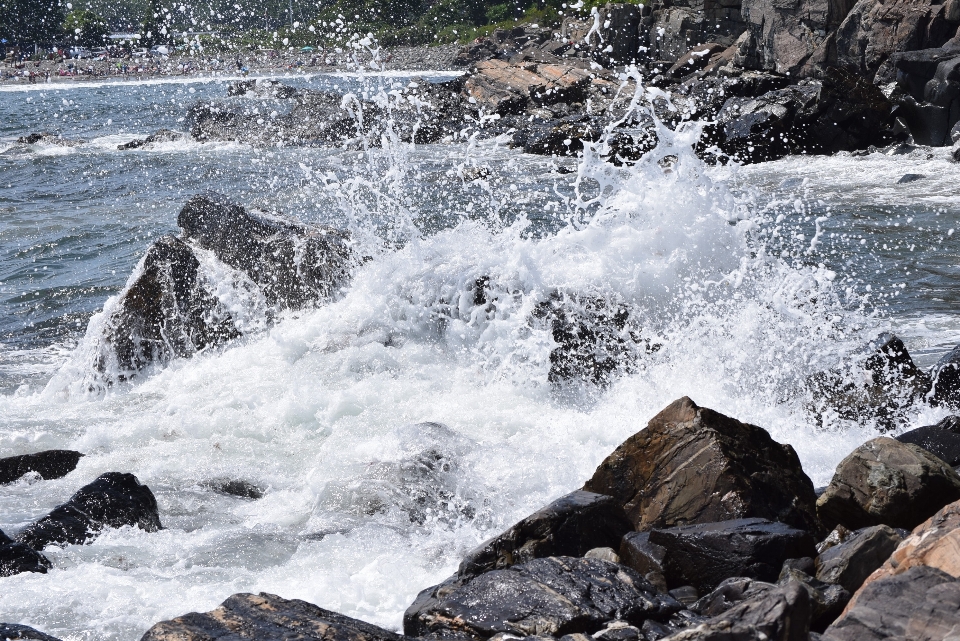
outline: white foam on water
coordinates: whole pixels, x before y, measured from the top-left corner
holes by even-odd
[[[837,292],[834,273],[815,263],[795,267],[772,256],[753,240],[768,219],[729,186],[743,175],[735,168],[708,170],[688,151],[694,131],[661,132],[661,146],[632,169],[601,165],[590,148],[579,168],[580,203],[567,209],[571,224],[552,235],[531,237],[525,219],[508,226],[469,221],[427,237],[405,236],[399,250],[379,247],[349,193],[337,200],[373,259],[361,266],[339,299],[321,308],[287,313],[273,326],[255,327],[257,302],[217,259],[202,253],[203,272],[224,305],[246,318],[253,333],[223,349],[209,351],[92,394],[90,365],[107,316],[95,315],[73,359],[39,393],[0,397],[0,451],[14,453],[66,446],[87,454],[65,479],[0,486],[0,526],[11,535],[105,471],[133,472],[157,494],[165,530],[152,534],[129,528],[107,532],[89,545],[47,550],[55,566],[47,575],[27,574],[0,579],[0,610],[7,620],[31,624],[51,634],[86,639],[136,639],[157,620],[212,608],[233,592],[264,591],[309,601],[398,631],[402,614],[418,591],[449,576],[468,549],[557,497],[581,486],[602,459],[670,402],[682,396],[768,430],[776,440],[793,444],[815,484],[826,484],[838,460],[876,432],[866,427],[816,427],[795,392],[806,375],[833,362],[880,325]],[[553,336],[533,312],[557,291],[626,305],[643,333],[661,346],[607,386],[559,387],[548,382]],[[218,494],[209,484],[223,478],[244,479],[267,490],[256,502]],[[357,177],[390,194],[407,168],[395,164],[389,172]],[[401,164],[410,157],[401,146],[376,153]],[[346,190],[349,184],[313,181],[311,189]],[[475,282],[486,281],[486,302],[476,303]],[[399,204],[384,215],[407,216]],[[409,231],[413,222],[398,219],[396,227]]]

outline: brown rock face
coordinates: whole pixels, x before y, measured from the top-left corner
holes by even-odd
[[[864,588],[871,583],[885,578],[903,573],[916,566],[927,566],[938,569],[955,578],[960,578],[960,501],[947,505],[915,529],[896,549],[883,565],[870,575],[864,583]]]
[[[589,72],[572,65],[539,64],[516,65],[500,60],[487,60],[477,64],[476,71],[466,82],[464,89],[468,96],[477,103],[478,107],[503,115],[522,112],[532,100],[535,104],[548,104],[577,101],[582,99],[591,80]]]
[[[637,530],[755,517],[778,521],[812,532],[821,530],[814,508],[816,499],[812,483],[802,470],[799,460],[791,445],[776,443],[763,428],[743,423],[697,404],[685,396],[671,404],[650,421],[647,427],[628,439],[598,467],[594,475],[584,486],[585,490],[613,496],[621,503]]]
[[[946,504],[960,499],[960,477],[946,463],[915,445],[905,444],[886,437],[880,437],[863,444],[842,461],[827,489],[817,502],[818,515],[825,527],[832,528],[839,524],[851,529],[883,524],[893,527],[913,528]]]
[[[148,630],[140,641],[211,641],[218,639],[269,641],[301,641],[323,639],[330,641],[401,641],[404,637],[373,625],[338,614],[300,600],[289,600],[265,593],[258,594],[234,594],[213,611],[206,613],[190,613],[171,620],[158,623]]]

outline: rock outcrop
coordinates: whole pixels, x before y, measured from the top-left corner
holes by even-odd
[[[48,515],[29,525],[17,535],[17,541],[39,551],[48,545],[81,544],[107,528],[116,528],[128,525],[138,527],[149,532],[158,531],[161,527],[156,499],[148,487],[144,485],[132,474],[112,472],[104,474],[78,491],[65,503],[57,507]]]
[[[458,573],[460,578],[474,576],[495,569],[503,569],[538,558],[553,556],[581,557],[593,548],[619,547],[620,539],[633,528],[618,504],[611,497],[583,491],[576,491],[557,500],[514,525],[503,533],[485,542],[466,556],[461,563]]]
[[[47,558],[29,546],[13,541],[0,530],[0,577],[12,576],[24,572],[46,573],[52,565]]]
[[[222,639],[257,641],[304,641],[318,639],[341,641],[401,641],[404,637],[370,624],[330,611],[300,600],[290,600],[266,593],[257,594],[234,594],[213,611],[205,613],[191,613],[156,624],[145,633],[140,641],[211,641]]]
[[[819,532],[820,526],[815,513],[815,496],[812,482],[804,473],[793,447],[775,442],[763,428],[743,423],[707,408],[701,408],[685,396],[671,404],[650,421],[647,427],[628,439],[598,467],[594,475],[584,486],[585,490],[612,496],[623,505],[628,517],[638,530],[753,517],[779,521],[810,532]]]
[[[953,407],[960,407],[960,347],[956,347],[944,356],[935,364],[930,373],[932,398],[937,403]],[[958,86],[958,94],[960,94],[960,86]],[[957,117],[960,118],[960,112]]]
[[[423,591],[404,615],[404,632],[411,636],[450,637],[468,639],[487,639],[502,632],[522,636],[544,635],[556,637],[576,633],[593,634],[610,621],[619,620],[638,627],[649,619],[663,622],[682,609],[681,604],[668,595],[661,594],[636,572],[610,561],[567,557],[548,557],[513,566],[509,569],[491,571],[464,582],[449,582]]]
[[[830,484],[817,501],[817,510],[823,525],[831,529],[840,523],[851,530],[880,524],[910,529],[922,522],[946,504],[960,499],[960,476],[948,465],[928,452],[914,445],[901,443],[891,438],[880,437],[869,441],[855,450],[840,463]]]
[[[33,472],[39,475],[41,479],[48,480],[62,478],[74,470],[83,454],[68,450],[48,450],[31,454],[19,455],[0,459],[0,484],[12,483],[28,473]]]

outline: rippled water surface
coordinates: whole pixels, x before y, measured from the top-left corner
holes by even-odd
[[[924,367],[960,341],[957,168],[943,149],[917,149],[905,155],[802,157],[749,167],[704,167],[687,152],[687,133],[665,138],[659,150],[630,170],[522,154],[494,139],[416,147],[395,143],[364,149],[255,148],[233,143],[165,143],[127,152],[116,146],[161,128],[185,131],[188,106],[226,96],[224,82],[186,82],[0,87],[0,457],[61,446],[86,453],[76,471],[55,482],[26,479],[0,489],[0,528],[11,535],[105,471],[132,471],[156,493],[165,530],[153,534],[127,528],[108,532],[89,545],[47,549],[54,570],[0,579],[0,617],[71,639],[136,639],[157,620],[212,608],[234,591],[266,591],[310,601],[396,630],[415,593],[452,573],[464,551],[555,497],[579,487],[607,453],[680,395],[761,426],[796,448],[814,484],[826,484],[838,459],[875,432],[870,426],[814,425],[796,392],[805,376],[836,361],[881,330],[895,330]],[[216,190],[245,205],[349,229],[367,260],[334,304],[285,316],[221,350],[210,351],[99,395],[85,391],[83,349],[97,329],[97,312],[122,288],[153,239],[176,230],[176,214],[190,195]],[[531,312],[555,291],[601,297],[626,305],[643,333],[663,346],[605,387],[547,382],[552,337]],[[296,84],[384,95],[410,78],[313,77]],[[267,490],[257,501],[222,495],[212,488],[221,479],[243,479]],[[18,144],[15,138],[38,130],[57,134],[70,144]],[[284,105],[248,97],[231,100],[268,114]],[[935,421],[944,411],[918,408],[909,418],[913,426]],[[476,304],[472,289],[479,278],[488,283],[490,303]],[[679,158],[667,171],[655,161],[670,153]],[[923,174],[919,181],[896,184],[905,173]]]

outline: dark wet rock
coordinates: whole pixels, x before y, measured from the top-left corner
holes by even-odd
[[[310,641],[320,639],[331,641],[402,641],[405,637],[373,625],[319,607],[304,601],[294,599],[288,600],[265,592],[258,595],[241,593],[230,596],[215,610],[205,613],[191,613],[156,624],[145,633],[140,641],[211,641],[224,639],[258,641]]]
[[[223,344],[241,335],[231,318],[199,275],[200,264],[191,247],[182,240],[172,236],[163,236],[151,246],[143,262],[140,274],[120,296],[106,323],[96,363],[97,369],[111,379],[126,380],[150,364],[165,364],[175,357],[188,357],[203,349]]]
[[[600,10],[600,23],[602,27],[599,34],[602,38],[603,48],[598,52],[599,62],[606,67],[636,63],[644,57],[641,49],[646,43],[646,39],[641,37],[641,24],[643,7],[637,5],[621,3],[609,3]]]
[[[827,641],[865,641],[885,639],[909,639],[913,641],[939,641],[950,637],[949,631],[960,628],[960,581],[938,569],[924,566],[915,566],[898,575],[881,578],[867,585],[857,594],[844,614],[824,632],[823,639]]]
[[[879,437],[865,443],[841,461],[827,490],[817,501],[818,513],[823,524],[830,529],[840,523],[851,530],[882,524],[894,527],[913,528],[947,504],[960,499],[960,477],[949,465],[916,445],[901,443],[888,437]]]
[[[257,500],[264,496],[264,490],[260,487],[250,482],[240,479],[217,479],[208,482],[206,485],[215,491],[224,494],[244,498]]]
[[[0,484],[12,483],[26,474],[32,472],[38,474],[42,479],[49,480],[62,478],[74,470],[83,454],[68,450],[48,450],[31,454],[19,455],[0,459]]]
[[[816,555],[815,542],[810,533],[779,523],[755,518],[650,530],[650,543],[664,548],[663,573],[670,589],[690,584],[702,594],[708,593],[729,577],[745,577],[770,582],[778,580],[785,559]]]
[[[880,568],[869,576],[858,594],[862,593],[872,582],[903,573],[912,568],[920,566],[928,566],[942,571],[955,578],[960,578],[960,554],[956,554],[960,546],[960,502],[955,502],[944,507],[912,531],[900,544]]]
[[[714,617],[725,612],[737,604],[776,587],[774,583],[762,581],[746,577],[730,577],[721,582],[717,587],[689,607],[691,611],[709,617]]]
[[[752,595],[720,614],[704,622],[668,637],[669,641],[808,641],[811,606],[808,591],[794,580],[783,586],[774,587]]]
[[[960,416],[948,416],[936,424],[913,429],[897,436],[896,440],[918,446],[942,460],[952,467],[960,466]]]
[[[404,632],[412,636],[456,637],[474,639],[486,639],[503,632],[524,636],[537,634],[556,637],[576,633],[593,634],[610,621],[619,620],[638,627],[648,618],[663,622],[683,608],[671,596],[660,594],[636,572],[620,565],[600,560],[565,557],[549,557],[514,566],[508,569],[491,571],[464,582],[452,581],[423,591],[404,615]]]
[[[709,65],[714,56],[726,50],[725,46],[715,43],[704,43],[693,48],[678,59],[667,71],[667,75],[677,78],[686,76],[701,70]]]
[[[853,354],[847,364],[813,376],[810,381],[814,398],[809,408],[819,420],[827,411],[843,419],[873,424],[887,430],[895,428],[906,410],[926,397],[930,388],[930,378],[915,365],[902,341],[893,334],[883,333]]]
[[[468,554],[460,564],[459,577],[469,577],[493,570],[501,570],[517,564],[548,556],[582,556],[592,549],[618,545],[622,536],[633,528],[620,507],[611,497],[581,490],[560,498],[544,508],[535,512],[501,534],[490,539]]]
[[[798,570],[810,575],[814,575],[816,571],[815,559],[811,557],[800,557],[785,560],[781,572],[785,570]]]
[[[59,136],[46,132],[36,132],[18,138],[16,143],[30,145],[43,143],[42,144],[70,147],[76,146],[82,144],[82,141],[65,139]]]
[[[187,239],[212,252],[224,263],[247,274],[260,288],[270,305],[296,309],[331,297],[348,279],[353,257],[347,233],[329,228],[309,226],[272,216],[253,214],[219,194],[209,193],[191,198],[180,212],[177,222]]]
[[[819,580],[840,585],[852,594],[857,591],[869,575],[882,565],[902,541],[902,536],[895,530],[885,525],[878,525],[856,531],[845,541],[822,552],[818,558],[816,576]]]
[[[104,474],[78,491],[65,503],[54,509],[51,513],[28,526],[18,534],[17,541],[40,551],[49,544],[81,544],[107,528],[116,528],[128,525],[136,526],[148,532],[153,532],[161,529],[157,503],[153,493],[132,474],[112,472]]]
[[[820,526],[815,514],[815,497],[812,483],[803,471],[792,446],[776,443],[763,428],[743,423],[707,408],[701,408],[685,396],[671,404],[650,421],[647,427],[628,439],[600,465],[583,489],[613,496],[621,503],[637,530],[755,517],[779,521],[812,532],[819,532]]]
[[[279,81],[265,78],[243,80],[230,83],[227,87],[227,95],[232,97],[237,96],[254,95],[258,97],[284,99],[291,98],[298,95],[299,91],[294,87],[284,84]]]
[[[815,632],[822,632],[840,616],[851,597],[851,592],[839,585],[822,581],[804,572],[794,569],[785,569],[781,574],[778,585],[784,586],[791,582],[799,583],[807,592],[810,600],[811,610],[810,629]]]
[[[960,50],[948,47],[893,53],[877,74],[878,81],[896,81],[898,91],[891,95],[897,106],[897,115],[907,126],[915,141],[923,145],[941,146],[953,144],[952,130],[960,120]]]
[[[669,594],[686,607],[688,607],[695,603],[699,599],[699,594],[696,588],[690,585],[686,585],[668,590],[668,594]]]
[[[828,64],[835,64],[845,68],[871,82],[883,63],[895,52],[913,51],[939,47],[945,43],[956,33],[960,17],[949,3],[942,3],[937,0],[916,0],[909,2],[876,2],[872,0],[859,0],[852,8],[837,29],[835,37],[824,43],[822,59]]]
[[[29,546],[13,541],[0,530],[0,577],[12,576],[24,572],[46,573],[52,565],[46,557]],[[3,624],[0,624],[0,640],[2,638]]]
[[[943,404],[953,407],[960,407],[960,347],[956,347],[939,359],[930,372],[932,396],[934,403]]]
[[[123,144],[118,145],[117,149],[122,151],[140,148],[150,144],[165,142],[177,142],[187,138],[186,134],[166,129],[161,129],[154,133],[143,139],[135,139]]]
[[[668,589],[666,579],[664,575],[664,562],[667,549],[650,541],[650,532],[630,532],[622,538],[619,554],[622,563],[638,572],[662,592]]]
[[[33,628],[23,625],[7,623],[0,623],[0,639],[4,639],[10,641],[22,640],[43,641],[61,641],[58,638],[48,635]]]
[[[925,176],[921,174],[908,174],[903,175],[899,180],[898,178],[897,184],[904,184],[914,182],[921,180],[925,178]]]
[[[538,558],[553,556],[582,556],[596,548],[618,546],[622,536],[633,528],[620,507],[611,497],[584,491],[576,491],[559,499],[517,523],[503,533],[485,542],[466,556],[461,563],[458,573],[460,577],[475,576],[494,569],[503,569]]]
[[[717,117],[717,124],[705,130],[704,143],[718,145],[722,152],[743,162],[758,162],[775,159],[791,154],[829,154],[885,145],[892,139],[892,105],[877,87],[846,71],[830,68],[817,80],[804,80],[797,84],[752,98],[731,98],[725,102]]]
[[[641,356],[658,350],[659,346],[645,337],[630,315],[630,310],[625,304],[606,299],[554,292],[548,299],[539,303],[532,313],[535,322],[546,324],[557,346],[550,353],[551,368],[548,375],[549,382],[558,383],[568,380],[584,380],[600,384],[606,383],[618,373],[628,371]]]

